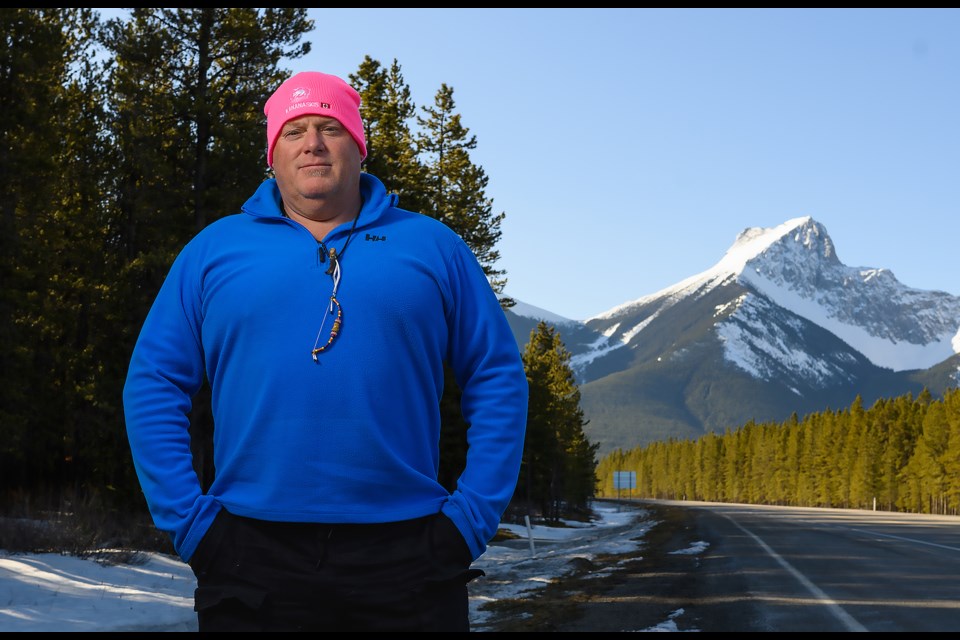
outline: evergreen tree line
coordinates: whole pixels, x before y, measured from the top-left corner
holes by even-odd
[[[149,307],[177,253],[198,231],[222,216],[234,213],[270,173],[267,167],[263,103],[289,73],[277,65],[310,53],[310,43],[301,40],[314,27],[304,8],[134,8],[127,19],[104,20],[89,8],[1,8],[0,96],[4,117],[0,130],[0,172],[5,194],[0,207],[0,413],[0,506],[4,513],[81,508],[142,512],[145,508],[128,450],[121,399],[129,356]],[[367,56],[348,79],[361,93],[368,153],[364,168],[400,196],[400,206],[439,219],[459,233],[475,253],[506,308],[514,303],[504,295],[505,273],[496,267],[504,212],[496,213],[486,193],[488,177],[469,157],[477,142],[457,113],[453,88],[442,84],[430,105],[417,109],[396,59],[388,67]],[[527,507],[556,516],[560,505],[582,507],[593,494],[596,462],[583,435],[577,394],[559,338],[546,329],[533,335],[523,356],[534,395],[519,499]],[[441,407],[443,422],[441,481],[452,489],[465,459],[467,426],[460,412],[457,383],[449,374]],[[209,388],[207,384],[195,400],[191,417],[195,469],[206,487],[214,478]]]
[[[796,414],[783,423],[749,423],[736,430],[721,434],[709,433],[695,440],[657,442],[627,451],[618,450],[604,457],[597,466],[600,493],[607,496],[619,495],[613,484],[613,471],[636,471],[636,489],[620,489],[619,496],[796,506],[868,509],[934,514],[960,514],[960,389],[952,388],[936,401],[926,389],[915,398],[910,393],[893,399],[880,399],[869,409],[865,409],[859,396],[847,410],[816,412],[799,421]]]

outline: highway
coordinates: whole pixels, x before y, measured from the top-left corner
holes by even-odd
[[[638,503],[676,507],[688,511],[689,542],[705,542],[704,551],[691,566],[700,584],[683,607],[688,619],[699,618],[700,630],[735,631],[946,632],[960,630],[960,517],[921,515],[873,511],[779,507],[675,501],[651,501]]]

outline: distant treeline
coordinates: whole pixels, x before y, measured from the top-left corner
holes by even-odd
[[[794,415],[784,423],[750,423],[722,434],[708,434],[694,440],[656,442],[630,451],[617,450],[599,462],[598,475],[601,496],[618,496],[613,481],[613,471],[636,471],[636,489],[620,489],[619,496],[759,504],[866,509],[952,515],[960,514],[960,389],[949,389],[940,400],[934,400],[926,390],[914,398],[911,393],[894,399],[882,399],[866,410],[859,396],[848,410],[814,413],[800,420]]]

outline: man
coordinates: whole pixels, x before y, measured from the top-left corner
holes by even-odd
[[[483,573],[469,568],[495,533],[515,488],[524,440],[528,389],[521,357],[497,298],[476,259],[461,238],[437,220],[402,209],[377,178],[360,170],[366,151],[359,94],[339,77],[306,71],[287,79],[266,102],[268,163],[276,176],[263,182],[241,210],[212,223],[187,244],[173,264],[146,319],[132,355],[124,395],[127,430],[137,474],[156,526],[170,533],[175,548],[199,579],[195,600],[200,630],[284,630],[469,631],[467,581]],[[437,481],[444,362],[452,368],[462,392],[462,412],[469,426],[466,465],[452,494]],[[191,400],[206,376],[211,386],[216,477],[205,494],[192,467],[188,429]]]

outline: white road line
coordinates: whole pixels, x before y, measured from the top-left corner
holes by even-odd
[[[807,588],[814,597],[824,603],[828,609],[845,627],[848,632],[867,632],[866,628],[862,625],[831,598],[774,551],[761,539],[728,516],[724,514],[732,523],[749,536],[767,553],[798,580],[803,586]]]
[[[865,534],[893,539],[910,543],[929,546],[951,551],[960,551],[960,548],[925,541],[912,538],[903,537],[890,534],[886,534],[874,531],[844,527],[850,530]]]

